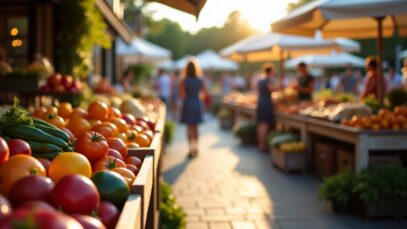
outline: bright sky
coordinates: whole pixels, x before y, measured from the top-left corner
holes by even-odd
[[[199,16],[199,20],[197,22],[194,16],[185,13],[158,3],[149,3],[145,10],[154,12],[153,17],[158,20],[160,19],[167,18],[180,24],[183,29],[194,33],[201,29],[214,26],[221,27],[224,23],[232,11],[240,11],[242,18],[247,20],[253,28],[262,31],[270,31],[270,23],[282,17],[286,14],[286,7],[289,2],[293,2],[296,0],[207,0],[207,1]]]

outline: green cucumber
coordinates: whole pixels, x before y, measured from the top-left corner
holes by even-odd
[[[49,153],[41,153],[33,155],[36,158],[43,158],[47,159],[52,160],[62,152],[51,152]]]
[[[68,142],[67,144],[64,140],[57,137],[51,135],[41,130],[31,126],[24,125],[18,124],[20,125],[16,125],[8,127],[4,129],[4,133],[9,136],[16,138],[20,138],[24,140],[29,140],[44,143],[48,143],[56,145],[63,148],[68,147]]]
[[[55,136],[62,139],[66,142],[69,142],[70,140],[70,139],[68,134],[61,130],[57,129],[47,126],[40,124],[34,123],[34,126],[39,129],[53,136]]]
[[[29,143],[33,156],[34,154],[43,153],[60,152],[62,151],[60,147],[56,145],[53,144],[43,143],[32,141],[27,141],[28,145]]]
[[[41,119],[36,118],[32,118],[33,120],[34,126],[39,125],[41,125],[56,129],[58,129],[57,127]]]

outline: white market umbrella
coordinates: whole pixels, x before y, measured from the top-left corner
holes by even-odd
[[[244,39],[225,48],[220,51],[220,54],[225,57],[235,60],[241,60],[246,59],[249,61],[261,61],[280,60],[287,57],[289,55],[292,57],[296,57],[311,53],[328,54],[332,52],[332,50],[349,52],[361,50],[358,42],[349,39],[343,38],[328,39],[326,40],[301,36],[280,34],[278,33],[269,32],[262,34],[254,35]]]
[[[120,39],[117,40],[117,55],[123,58],[128,63],[133,63],[133,64],[142,62],[143,63],[158,63],[167,60],[171,58],[171,52],[168,50],[152,43],[147,41],[140,38],[134,38],[130,44],[126,44]]]
[[[299,57],[288,60],[285,65],[286,68],[296,68],[297,65],[302,62],[307,64],[310,68],[335,68],[352,66],[355,67],[363,67],[365,64],[365,60],[362,58],[346,53],[334,53],[330,55],[311,54]]]
[[[194,57],[190,55],[186,55],[188,56],[185,56],[181,58],[174,62],[174,68],[178,70],[180,70],[184,68],[188,62],[189,59]]]
[[[397,29],[401,36],[407,36],[407,0],[319,0],[313,1],[298,8],[291,12],[281,19],[272,24],[273,31],[282,33],[312,36],[317,30],[321,30],[325,37],[329,37],[344,36],[352,38],[377,38],[378,69],[379,75],[377,84],[382,86],[378,88],[379,99],[383,99],[384,86],[382,74],[383,46],[383,37],[390,37]]]
[[[222,58],[221,56],[212,50],[205,50],[196,56],[197,59],[200,65],[203,70],[222,71],[235,71],[239,69],[239,65],[236,62]]]

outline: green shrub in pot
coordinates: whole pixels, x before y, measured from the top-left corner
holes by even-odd
[[[220,109],[219,113],[218,111],[217,117],[222,119],[223,118],[232,118],[233,116],[233,112],[229,109],[223,108],[221,109]]]
[[[358,198],[366,203],[369,203],[381,200],[381,199],[390,197],[391,198],[395,197],[398,198],[407,198],[407,169],[399,165],[388,165],[390,166],[374,167],[370,167],[359,174],[356,178],[354,187],[352,191],[356,196]]]
[[[251,144],[256,142],[256,123],[252,121],[239,121],[233,128],[233,132],[235,136],[240,138],[241,139],[243,144]]]
[[[325,178],[323,183],[320,187],[319,190],[321,198],[331,201],[333,208],[335,212],[341,212],[346,211],[349,207],[353,189],[355,184],[355,175],[349,170],[342,171],[343,172],[333,176]]]

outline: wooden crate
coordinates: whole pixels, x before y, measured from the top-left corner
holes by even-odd
[[[273,147],[270,152],[270,156],[271,158],[272,164],[285,172],[296,171],[300,171],[305,172],[305,153],[303,152],[294,152],[286,153],[282,152],[278,149]]]
[[[325,177],[334,175],[336,172],[336,163],[335,146],[332,144],[321,142],[316,142],[315,147],[315,172],[317,176],[317,177],[322,178],[321,179]]]
[[[144,158],[142,165],[138,174],[131,188],[130,193],[133,194],[137,194],[141,196],[141,228],[145,228],[146,223],[147,219],[148,211],[150,204],[151,198],[153,194],[153,185],[154,181],[153,172],[154,168],[153,161],[153,156],[146,155]]]
[[[344,172],[342,171],[349,169],[347,170],[354,171],[355,169],[355,161],[354,154],[350,151],[342,149],[337,149],[336,153],[337,157],[336,160],[337,164],[336,165],[337,173]]]
[[[118,229],[140,229],[145,227],[141,227],[141,201],[142,199],[140,195],[131,194],[126,201],[116,226],[115,228]]]

